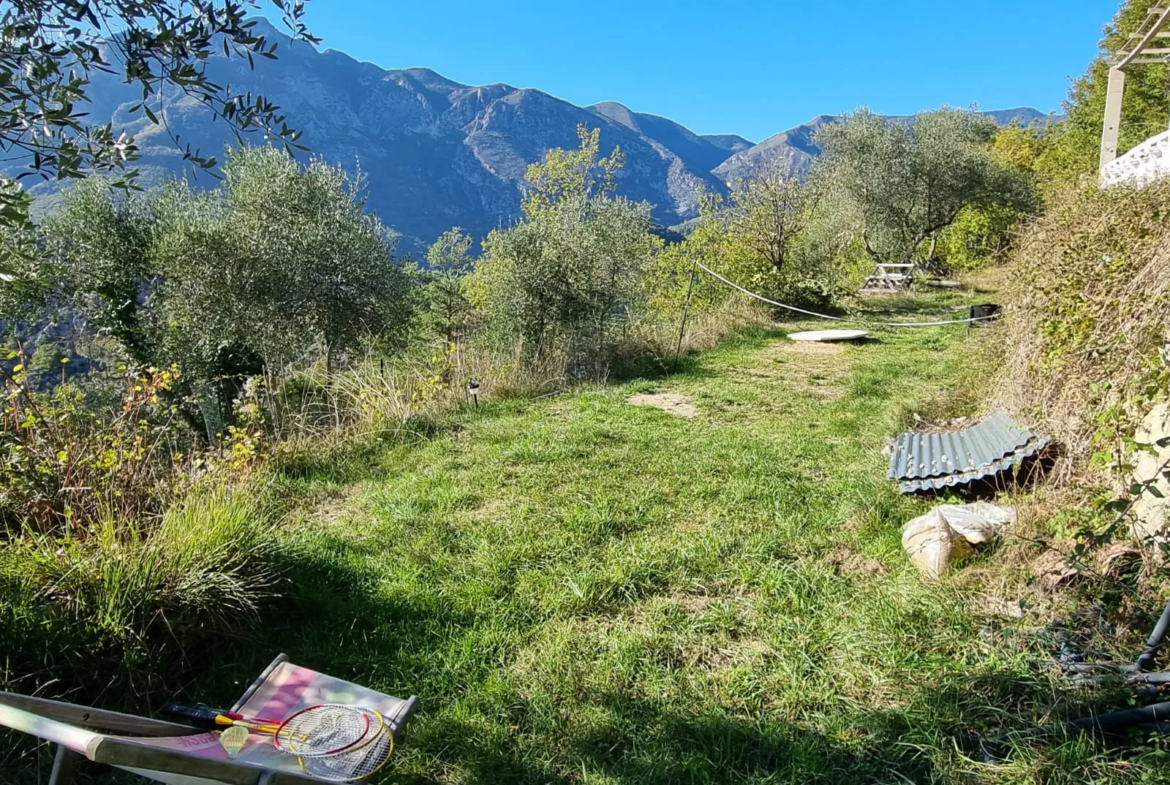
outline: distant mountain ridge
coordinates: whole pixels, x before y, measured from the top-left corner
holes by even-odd
[[[811,139],[817,128],[834,118],[825,115],[756,144],[734,134],[700,135],[667,118],[635,112],[614,101],[579,107],[541,91],[498,84],[469,87],[424,68],[386,70],[334,50],[319,51],[305,43],[294,43],[265,20],[258,20],[258,31],[279,44],[277,62],[258,61],[253,71],[242,61],[215,56],[207,64],[211,78],[239,90],[263,94],[283,109],[289,126],[303,131],[302,143],[327,160],[361,172],[367,184],[367,206],[403,236],[403,249],[417,252],[455,224],[479,237],[517,218],[525,170],[551,147],[576,147],[576,126],[600,127],[604,150],[620,145],[627,161],[617,180],[619,194],[653,204],[655,220],[666,227],[684,222],[696,216],[700,189],[723,194],[730,183],[764,166],[780,165],[793,175],[803,176],[818,152]],[[108,74],[94,75],[89,114],[93,122],[110,121],[134,134],[144,155],[138,165],[144,186],[189,170],[165,132],[129,110],[140,98],[138,91]],[[233,135],[194,99],[167,95],[162,106],[172,131],[205,154],[218,155]],[[1004,123],[1015,117],[1026,123],[1046,116],[1030,108],[987,113]],[[30,190],[52,205],[53,184],[41,184]],[[200,175],[199,182],[214,183],[210,176]]]

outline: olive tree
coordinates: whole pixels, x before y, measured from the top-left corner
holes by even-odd
[[[994,158],[989,149],[997,128],[993,120],[976,112],[945,108],[919,115],[910,123],[889,122],[862,108],[840,122],[824,126],[815,137],[823,152],[814,169],[814,178],[836,194],[858,233],[864,252],[876,263],[907,263],[931,261],[939,234],[952,224],[965,209],[999,206],[1023,209],[1032,203],[1031,177],[1024,171]]]
[[[730,195],[731,207],[728,222],[733,242],[741,244],[746,252],[764,261],[779,274],[785,273],[798,239],[808,224],[819,199],[819,190],[815,184],[803,183],[777,167],[768,167],[748,179],[737,182]]]
[[[609,345],[638,309],[644,307],[646,273],[662,242],[652,234],[651,206],[612,196],[613,176],[621,164],[620,150],[603,159],[599,155],[599,134],[579,128],[580,148],[575,151],[552,150],[541,163],[530,167],[527,178],[532,189],[524,207],[524,219],[512,227],[489,234],[471,286],[487,314],[489,327],[498,336],[520,340],[530,353],[565,352],[578,367],[591,359],[603,366]]]
[[[267,355],[295,357],[316,340],[322,343],[330,367],[340,352],[353,348],[365,335],[391,339],[401,335],[409,323],[408,284],[401,265],[393,259],[394,238],[375,216],[364,211],[364,182],[317,158],[304,168],[279,150],[253,146],[233,155],[224,167],[224,185],[220,192],[230,218],[229,229],[242,248],[254,294],[241,292],[238,297],[242,310],[263,302],[265,311],[257,326],[264,334]]]
[[[119,172],[118,186],[129,187],[137,173],[127,166],[140,156],[133,139],[108,124],[94,125],[86,115],[92,74],[110,73],[141,89],[141,100],[128,110],[166,128],[165,116],[157,112],[156,100],[167,87],[199,102],[238,134],[257,130],[291,148],[300,134],[287,126],[279,108],[262,96],[239,92],[211,80],[205,71],[212,54],[246,59],[251,65],[256,57],[275,59],[276,45],[254,31],[255,21],[247,15],[267,6],[279,11],[293,39],[316,42],[303,23],[304,0],[7,0],[0,7],[0,150],[12,165],[0,193],[0,228],[27,226],[29,197],[12,183],[26,178],[57,179],[80,178],[91,172]],[[213,167],[217,162],[172,136],[172,141],[183,150],[184,159],[199,167]]]
[[[192,388],[210,389],[228,416],[239,383],[267,367],[322,350],[329,364],[367,335],[394,338],[402,335],[409,320],[407,282],[400,264],[392,259],[393,243],[377,219],[364,212],[358,185],[340,169],[316,161],[303,168],[281,151],[268,148],[247,148],[229,157],[220,188],[201,193],[175,182],[154,195],[126,196],[101,180],[86,181],[68,195],[64,208],[46,224],[47,241],[53,251],[44,276],[58,282],[51,297],[89,316],[118,341],[132,360],[143,365],[179,365]]]

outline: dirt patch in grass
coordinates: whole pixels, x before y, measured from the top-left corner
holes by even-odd
[[[360,511],[360,503],[362,486],[358,484],[339,492],[330,493],[317,501],[307,512],[305,516],[310,524],[323,528],[332,528],[345,525]]]
[[[833,384],[843,378],[843,373],[834,367],[801,365],[788,368],[784,366],[768,368],[729,369],[726,374],[755,382],[762,382],[795,392],[808,394],[822,401],[831,401],[840,398],[844,393]]]
[[[701,613],[707,610],[715,600],[710,594],[685,594],[679,593],[671,596],[672,602],[687,613],[696,614]]]
[[[971,613],[979,617],[1018,619],[1025,618],[1027,611],[1019,600],[1007,600],[987,594],[977,594],[967,599],[966,606]]]
[[[469,511],[468,516],[471,520],[479,522],[480,521],[497,520],[503,517],[509,507],[508,503],[502,498],[489,498],[477,507]]]
[[[771,348],[770,356],[783,355],[838,355],[845,353],[845,347],[837,343],[805,341],[784,340],[773,344]]]
[[[638,406],[647,406],[657,408],[670,414],[688,419],[692,419],[698,415],[698,409],[692,404],[687,396],[674,393],[645,393],[631,396],[626,399],[627,404]]]
[[[792,389],[809,394],[814,397],[823,402],[833,401],[842,397],[842,390],[829,386],[827,381],[811,377],[803,382],[796,380],[790,380],[789,385]]]
[[[730,373],[750,379],[778,383],[793,391],[809,394],[824,402],[841,398],[842,390],[836,388],[836,383],[845,377],[849,370],[849,364],[844,355],[845,347],[832,343],[777,341],[768,345],[761,357],[766,361],[762,366],[729,369]]]
[[[849,574],[870,577],[879,577],[888,575],[888,570],[882,562],[859,553],[844,544],[836,544],[828,555],[827,560],[839,574]]]

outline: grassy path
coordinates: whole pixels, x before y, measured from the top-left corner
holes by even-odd
[[[983,633],[955,590],[921,581],[900,551],[900,525],[926,503],[901,498],[886,477],[882,447],[914,408],[953,382],[969,349],[960,327],[882,333],[875,342],[842,348],[793,344],[778,331],[750,333],[691,360],[683,372],[663,380],[594,387],[539,401],[500,401],[457,415],[433,436],[382,453],[364,481],[343,488],[338,502],[294,536],[292,568],[304,630],[287,645],[296,660],[400,694],[418,693],[425,707],[406,737],[390,779],[411,782],[544,783],[1051,781],[1061,762],[1032,759],[998,771],[979,767],[953,753],[953,733],[1002,721],[1000,710],[1028,712],[1050,686],[1033,674],[1019,649]],[[685,394],[699,410],[693,420],[625,403],[629,394],[652,391]],[[1083,763],[1090,751],[1068,744],[1063,754]]]

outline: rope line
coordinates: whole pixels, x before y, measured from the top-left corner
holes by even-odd
[[[791,311],[815,317],[829,320],[850,322],[872,326],[893,327],[917,327],[938,326],[956,324],[964,324],[995,319],[995,315],[986,316],[955,320],[949,320],[926,322],[870,322],[860,319],[828,315],[806,310],[793,306],[771,300],[753,292],[737,284],[707,267],[700,262],[695,261],[695,265],[722,282],[747,295],[768,304]]]

